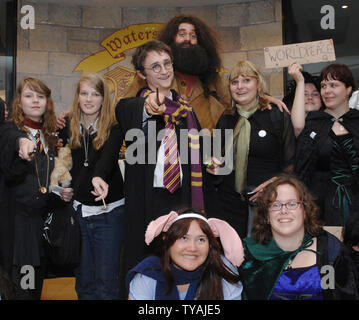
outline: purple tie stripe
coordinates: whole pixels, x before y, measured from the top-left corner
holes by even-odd
[[[166,123],[166,136],[164,140],[165,159],[164,162],[164,171],[163,182],[165,187],[172,193],[173,193],[179,188],[180,184],[180,172],[178,155],[178,151],[177,138],[174,127],[172,123]]]
[[[172,128],[173,133],[175,142],[171,142],[173,147],[166,147],[167,141],[171,139],[166,137],[164,141],[165,153],[164,186],[173,193],[175,191],[180,187],[180,174],[177,141],[173,124],[179,125],[181,118],[186,120],[187,124],[187,128],[191,133],[193,129],[198,132],[195,134],[189,134],[189,143],[191,159],[191,185],[192,207],[199,210],[204,209],[204,205],[202,183],[202,163],[200,151],[199,138],[198,130],[201,128],[197,126],[197,122],[191,106],[184,100],[178,96],[177,101],[166,98],[164,101],[166,108],[164,112],[164,120],[166,124],[166,129]],[[145,97],[152,91],[146,87],[141,93],[141,96]],[[168,182],[169,187],[167,187],[165,181]],[[170,133],[166,132],[166,135],[170,136]],[[168,157],[168,163],[165,162]],[[174,165],[170,168],[172,163]]]
[[[164,176],[164,184],[168,190],[172,193],[176,191],[178,188],[180,184],[180,169],[178,164],[179,163],[171,165],[167,170]]]

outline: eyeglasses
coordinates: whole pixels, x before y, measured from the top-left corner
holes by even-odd
[[[301,203],[300,201],[289,201],[291,202],[283,203],[276,202],[270,205],[270,210],[275,211],[280,211],[284,205],[287,209],[292,210],[294,210],[298,208]]]
[[[172,61],[168,60],[167,60],[165,61],[164,61],[163,65],[162,65],[158,63],[154,64],[152,67],[148,68],[144,67],[144,69],[152,70],[155,73],[160,73],[162,69],[162,66],[165,70],[169,70],[173,69],[173,65]]]

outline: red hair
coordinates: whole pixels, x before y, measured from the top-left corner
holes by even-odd
[[[51,95],[51,89],[41,80],[37,78],[27,77],[20,81],[16,89],[15,96],[13,103],[12,115],[12,119],[19,129],[29,134],[29,131],[25,127],[25,123],[24,125],[25,118],[21,104],[21,95],[23,91],[26,87],[38,93],[42,94],[46,96],[46,108],[44,113],[42,116],[42,129],[46,143],[48,144],[48,146],[54,149],[56,147],[57,139],[55,134],[56,130],[56,116],[54,108],[54,104]]]

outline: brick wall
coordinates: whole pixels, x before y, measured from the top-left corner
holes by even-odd
[[[103,50],[99,43],[113,32],[132,24],[152,22],[163,23],[176,14],[181,13],[188,13],[197,15],[216,28],[220,36],[221,49],[224,67],[229,70],[237,60],[248,59],[258,65],[267,80],[268,90],[274,96],[281,97],[283,93],[283,86],[282,69],[264,69],[263,47],[282,44],[281,0],[233,0],[233,4],[225,5],[194,7],[157,8],[151,7],[132,8],[116,7],[90,7],[66,6],[58,4],[38,4],[23,0],[19,0],[19,9],[22,5],[29,4],[35,8],[35,29],[23,30],[18,26],[17,68],[17,79],[19,80],[25,76],[32,76],[39,77],[45,81],[52,90],[57,113],[70,107],[73,98],[75,85],[80,77],[80,72],[72,72],[78,63],[92,54]],[[127,52],[125,60],[121,61],[119,65],[132,69],[130,62],[131,52]],[[18,21],[20,21],[21,15],[19,10]]]

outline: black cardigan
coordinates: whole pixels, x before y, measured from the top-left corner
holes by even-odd
[[[83,145],[83,140],[81,140],[81,147],[71,150],[73,163],[70,173],[72,177],[72,183],[71,185],[74,190],[74,199],[85,205],[94,206],[98,206],[103,204],[95,201],[95,196],[90,192],[93,191],[92,178],[97,176],[102,178],[109,186],[108,195],[106,199],[106,203],[111,203],[119,200],[124,197],[123,184],[123,178],[118,164],[119,154],[122,145],[123,135],[119,125],[116,124],[112,126],[109,137],[103,146],[97,151],[93,146],[93,141],[97,133],[90,135],[88,153],[89,167],[84,167],[85,153]],[[63,145],[66,145],[70,137],[69,126],[69,119],[66,119],[66,125],[64,129],[60,130],[59,136],[63,141]]]

